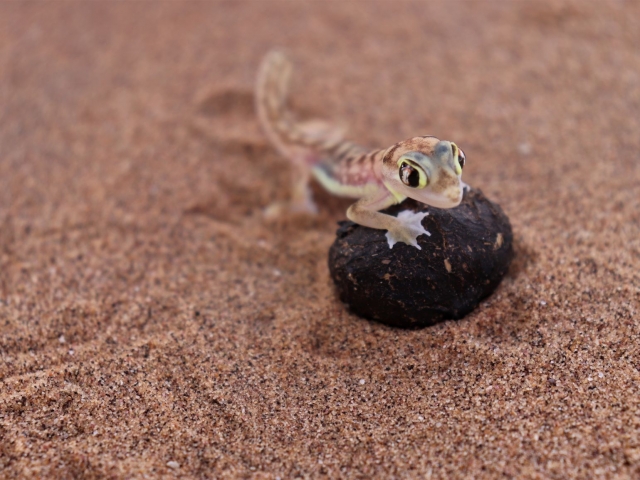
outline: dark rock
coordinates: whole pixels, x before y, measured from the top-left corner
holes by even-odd
[[[422,250],[399,242],[390,250],[384,231],[361,226],[349,221],[340,222],[337,237],[329,252],[329,268],[341,299],[358,315],[397,327],[421,327],[431,325],[446,319],[459,319],[474,309],[480,301],[494,291],[507,271],[513,257],[512,232],[509,220],[498,205],[489,201],[480,190],[475,189],[466,193],[461,204],[453,209],[438,209],[421,204],[410,199],[384,212],[395,215],[405,209],[430,212],[421,223],[432,235],[417,238]]]

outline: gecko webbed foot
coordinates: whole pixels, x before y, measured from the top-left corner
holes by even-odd
[[[417,242],[417,237],[423,234],[430,236],[430,232],[424,229],[421,222],[428,214],[428,212],[419,212],[415,213],[409,210],[404,210],[398,214],[397,218],[400,224],[397,227],[387,231],[386,236],[390,249],[396,244],[394,243],[402,242],[415,247],[421,250],[421,248]]]

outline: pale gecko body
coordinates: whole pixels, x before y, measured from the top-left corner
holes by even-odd
[[[286,108],[287,89],[292,68],[285,56],[278,52],[271,52],[265,57],[259,73],[256,94],[258,117],[268,137],[277,149],[292,162],[293,188],[291,202],[271,205],[266,213],[273,216],[285,211],[315,211],[308,184],[312,175],[330,192],[336,195],[358,199],[347,211],[347,217],[355,223],[372,228],[387,230],[387,238],[390,248],[399,241],[420,248],[416,238],[423,234],[431,235],[420,224],[427,213],[402,212],[396,217],[382,213],[381,210],[410,198],[437,208],[453,208],[461,202],[465,185],[460,178],[466,157],[455,143],[430,136],[418,136],[395,144],[385,149],[369,150],[345,140],[340,129],[320,121],[298,122]]]

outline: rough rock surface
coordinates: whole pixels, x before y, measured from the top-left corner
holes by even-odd
[[[445,319],[458,319],[472,311],[480,301],[494,291],[507,271],[513,257],[512,232],[508,218],[497,204],[491,202],[478,189],[466,193],[460,206],[453,209],[437,209],[409,200],[386,211],[394,215],[405,209],[430,212],[421,224],[432,234],[418,237],[421,250],[399,242],[390,250],[384,231],[360,226],[351,222],[342,222],[329,254],[329,268],[342,300],[357,314],[394,326],[407,327],[424,327]]]

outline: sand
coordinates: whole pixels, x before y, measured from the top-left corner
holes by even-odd
[[[3,3],[0,7],[0,470],[6,478],[339,478],[637,478],[640,474],[640,273],[640,4],[636,2],[296,2],[256,1],[252,2],[97,2]],[[302,114],[346,122],[354,139],[371,146],[385,146],[417,134],[433,134],[456,141],[468,156],[464,179],[503,207],[515,230],[517,258],[497,292],[466,318],[415,331],[396,330],[355,317],[338,301],[328,273],[327,252],[348,203],[315,190],[320,212],[317,217],[292,216],[270,224],[260,214],[265,205],[287,196],[289,168],[262,136],[253,114],[252,87],[260,58],[273,46],[285,48],[297,67],[292,101]]]

